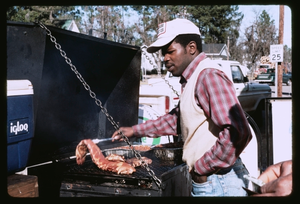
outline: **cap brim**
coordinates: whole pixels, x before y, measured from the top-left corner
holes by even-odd
[[[153,47],[148,47],[147,50],[148,53],[154,53],[161,49],[161,47],[155,47],[151,46]]]
[[[170,37],[160,38],[159,38],[147,48],[147,52],[149,53],[153,53],[158,51],[159,50],[164,46],[171,42],[176,36],[168,36]]]

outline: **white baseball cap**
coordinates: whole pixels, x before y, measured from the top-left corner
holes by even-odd
[[[158,25],[158,29],[157,40],[153,43],[147,48],[147,52],[152,53],[156,52],[164,46],[171,42],[176,36],[183,34],[197,34],[201,36],[199,29],[194,23],[186,19],[175,19],[170,21],[162,23]]]

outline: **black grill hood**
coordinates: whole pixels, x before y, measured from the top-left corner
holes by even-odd
[[[80,82],[50,40],[45,31],[37,25],[32,23],[25,23],[7,22],[7,79],[27,79],[32,82],[34,90],[34,117],[35,131],[28,165],[52,160],[51,155],[59,149],[69,146],[73,146],[81,140],[87,138],[104,138],[111,137],[114,129]],[[139,47],[122,44],[48,26],[52,34],[94,92],[120,126],[130,126],[138,123],[138,104],[140,69],[140,51]]]

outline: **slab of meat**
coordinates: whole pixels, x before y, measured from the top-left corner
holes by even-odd
[[[122,161],[127,163],[134,167],[137,167],[141,166],[142,162],[142,161],[134,157],[129,159],[124,160],[124,156],[115,154],[111,154],[104,159],[106,159],[110,161]],[[141,157],[144,162],[145,160],[145,163],[150,164],[152,163],[152,160],[146,157]]]
[[[124,156],[116,154],[111,154],[104,159],[106,159],[110,161],[114,161],[125,162],[125,160]]]
[[[142,161],[136,158],[130,158],[132,159],[127,159],[126,162],[127,163],[134,167],[136,167],[141,166],[142,162]],[[145,163],[150,164],[152,163],[152,160],[146,157],[141,157],[144,162],[145,160]]]
[[[86,140],[83,140],[77,145],[76,150],[76,160],[78,165],[82,165],[84,163],[87,151],[89,151],[93,162],[98,166],[98,168],[103,170],[115,172],[118,174],[131,174],[136,171],[134,167],[129,164],[125,162],[117,161],[110,161],[106,159],[105,158],[100,149],[93,141],[89,139],[84,139]]]

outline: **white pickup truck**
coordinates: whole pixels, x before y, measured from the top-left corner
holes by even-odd
[[[148,79],[148,83],[140,85],[139,104],[139,123],[142,123],[148,120],[152,120],[157,118],[167,113],[177,106],[179,101],[179,96],[181,92],[181,85],[179,82],[180,77],[175,77],[168,71],[165,78],[173,88],[178,94],[178,95],[167,85],[164,79],[160,78],[154,78]],[[143,143],[153,145],[166,143],[173,142],[173,137],[168,136],[166,137],[161,137],[152,139],[152,138],[143,137],[142,140]]]
[[[236,91],[236,94],[243,108],[247,112],[251,112],[256,111],[258,107],[262,104],[265,98],[271,97],[271,88],[266,84],[260,84],[256,82],[249,82],[243,67],[239,62],[235,61],[215,60],[233,83]],[[148,105],[152,107],[157,112],[162,115],[168,112],[172,109],[178,104],[179,98],[166,83],[162,78],[153,78],[148,80],[148,85],[140,85],[139,104]],[[180,95],[181,91],[181,86],[179,82],[180,77],[175,77],[168,71],[165,78],[173,87]]]
[[[181,84],[179,83],[180,77],[175,77],[169,72],[168,71],[165,77],[164,76],[165,80],[162,78],[151,78],[148,80],[148,84],[146,84],[140,85],[139,105],[140,104],[149,105],[154,109],[161,114],[167,113],[175,107],[177,106],[179,100],[179,96],[181,92]],[[178,96],[166,83],[165,81],[166,79],[169,83],[174,89],[178,94]]]

